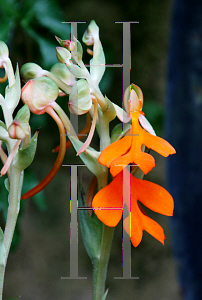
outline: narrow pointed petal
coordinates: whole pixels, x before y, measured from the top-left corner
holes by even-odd
[[[5,175],[8,171],[14,156],[15,156],[15,155],[22,140],[17,140],[17,141],[11,152],[6,161],[2,169],[1,170],[1,176]]]
[[[129,122],[131,118],[130,115],[129,115],[121,108],[117,105],[113,103],[113,105],[116,111],[116,114],[119,120],[124,123],[128,123]]]
[[[99,191],[95,196],[92,203],[92,206],[97,217],[106,225],[110,227],[114,227],[118,224],[121,219],[123,211],[123,195],[122,178],[123,177],[118,175],[111,183]]]
[[[140,114],[139,117],[139,121],[142,126],[146,131],[155,136],[156,136],[156,134],[152,126],[149,122],[144,115]]]
[[[144,144],[147,148],[152,149],[163,156],[166,157],[171,154],[172,154],[176,153],[175,149],[166,141],[163,139],[159,137],[151,135],[150,134],[143,130],[142,134],[144,135],[143,145]]]
[[[83,145],[80,149],[77,154],[77,156],[86,150],[87,148],[90,144],[93,137],[93,136],[95,129],[96,124],[97,116],[98,105],[97,100],[92,99],[94,103],[94,112],[93,119],[90,131],[88,137]]]
[[[143,225],[143,230],[147,231],[147,232],[164,245],[164,243],[165,237],[163,228],[156,222],[152,219],[147,216],[147,215],[142,212],[141,215],[141,217]]]
[[[121,156],[127,152],[130,149],[132,141],[132,137],[127,136],[113,143],[103,150],[99,157],[98,162],[102,165],[106,165],[108,168],[112,162],[117,158]]]
[[[137,247],[140,243],[142,239],[143,233],[142,234],[143,226],[142,221],[140,215],[139,210],[137,206],[137,203],[135,203],[135,208],[131,213],[131,221],[130,219],[130,215],[124,219],[123,224],[123,226],[125,230],[130,237],[132,243],[134,247]]]

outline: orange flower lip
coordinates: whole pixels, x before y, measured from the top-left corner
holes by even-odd
[[[158,213],[168,216],[172,216],[174,205],[172,196],[162,187],[148,181],[135,178],[129,172],[130,180],[130,192],[128,192],[128,197],[123,197],[123,191],[124,187],[123,182],[123,172],[120,172],[111,183],[99,191],[95,196],[92,203],[92,206],[96,215],[104,224],[110,227],[115,227],[121,219],[123,211],[123,206],[125,202],[129,212],[129,216],[124,220],[123,224],[124,228],[129,235],[132,243],[136,248],[142,240],[142,232],[145,230],[164,245],[164,238],[165,240],[164,232],[161,226],[153,220],[149,218],[143,209],[137,201],[139,201],[148,208]]]
[[[114,177],[126,166],[131,163],[135,163],[146,175],[155,165],[155,161],[153,157],[149,154],[142,152],[141,148],[144,144],[147,148],[152,149],[160,154],[165,157],[169,156],[168,155],[176,153],[175,149],[171,146],[168,142],[161,138],[153,135],[149,133],[141,127],[138,120],[140,113],[136,111],[131,113],[132,124],[131,131],[131,136],[126,136],[119,140],[113,143],[103,150],[99,157],[98,161],[101,165],[105,165],[110,168],[110,171],[113,177]]]

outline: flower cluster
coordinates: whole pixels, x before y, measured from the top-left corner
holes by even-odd
[[[21,70],[21,74],[25,80],[29,80],[22,89],[21,98],[29,107],[32,112],[36,114],[49,113],[56,121],[59,127],[61,144],[53,152],[60,151],[53,169],[40,184],[21,198],[26,199],[42,189],[54,177],[60,166],[65,154],[65,148],[69,147],[71,142],[81,159],[97,178],[99,190],[92,202],[92,208],[99,219],[106,225],[110,227],[115,227],[121,219],[124,203],[127,207],[130,215],[124,221],[124,227],[135,247],[140,243],[143,229],[147,231],[162,243],[164,242],[164,236],[163,229],[154,221],[149,218],[137,200],[158,213],[171,216],[173,212],[173,200],[170,194],[164,189],[153,183],[138,178],[139,170],[146,175],[155,165],[154,157],[144,151],[145,147],[153,150],[165,157],[175,153],[175,149],[167,142],[156,135],[152,127],[142,112],[143,102],[143,93],[138,86],[131,84],[126,90],[124,96],[125,111],[100,92],[99,84],[105,71],[105,56],[99,36],[99,28],[92,20],[83,36],[83,42],[88,46],[93,46],[93,50],[87,49],[87,52],[93,57],[90,61],[90,70],[87,69],[82,60],[83,50],[81,43],[76,39],[72,41],[56,38],[60,45],[56,50],[59,63],[52,67],[50,71],[44,70],[35,64],[30,63],[23,66]],[[66,114],[55,101],[58,95],[62,96],[69,95],[68,107],[71,113],[79,115],[87,114],[87,125],[77,136]],[[124,123],[131,121],[132,125],[128,125],[124,135],[119,135],[112,144],[109,132],[109,123],[117,116]],[[123,189],[127,189],[124,185],[125,168],[131,163],[135,171],[133,175],[129,173],[130,191],[127,198],[123,194]],[[96,128],[100,137],[100,153],[89,146]],[[113,178],[112,182],[107,185],[107,166]],[[80,142],[83,133],[90,133],[84,143]],[[70,140],[66,142],[64,127]],[[103,177],[105,182],[103,186]]]

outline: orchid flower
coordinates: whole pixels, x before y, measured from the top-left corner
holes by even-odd
[[[130,136],[126,136],[119,140],[113,143],[104,149],[100,155],[98,160],[101,165],[105,165],[110,168],[111,176],[116,176],[124,167],[131,163],[135,163],[142,170],[145,175],[155,166],[154,158],[150,154],[142,152],[142,145],[154,150],[160,154],[165,157],[176,152],[175,150],[168,142],[161,138],[154,135],[153,129],[142,113],[143,97],[139,98],[135,91],[134,86],[138,91],[142,91],[136,86],[132,85],[130,93],[129,106],[132,123],[131,132]],[[139,125],[141,124],[143,128]]]

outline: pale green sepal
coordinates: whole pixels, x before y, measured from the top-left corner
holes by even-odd
[[[120,123],[114,127],[111,134],[111,141],[112,143],[118,140],[124,136],[130,129],[131,128],[131,124]]]
[[[88,147],[86,151],[88,151],[88,149],[94,153],[95,153],[95,156],[93,156],[89,153],[87,153],[83,152],[79,155],[81,159],[90,171],[97,177],[98,177],[102,174],[103,174],[104,167],[98,163],[97,157],[99,153],[92,148],[90,147]],[[68,136],[76,151],[78,152],[82,146],[83,144],[84,143],[78,140],[78,139],[70,135]]]
[[[8,177],[4,180],[4,184],[7,191],[10,192],[10,183]]]
[[[5,99],[7,107],[11,112],[12,113],[17,106],[19,102],[21,93],[21,86],[20,82],[19,69],[17,64],[17,66],[15,76],[15,84],[10,87],[8,85],[6,88],[6,92]]]
[[[104,116],[107,121],[110,122],[115,119],[116,115],[116,111],[113,104],[112,103],[105,95],[105,99],[107,106],[107,108],[103,113]]]
[[[75,65],[71,64],[73,65],[67,65],[67,67],[69,70],[75,77],[80,78],[86,78],[88,75],[87,71],[85,70],[87,69],[81,69],[79,66]]]
[[[101,300],[105,300],[107,296],[109,288],[108,288],[103,296]]]
[[[79,208],[85,208],[83,209],[78,209],[79,220],[80,222],[80,227],[84,245],[87,252],[92,262],[96,259],[98,259],[100,255],[100,247],[102,235],[102,232],[103,224],[97,217],[93,212],[91,217],[89,213],[90,212],[86,209],[85,200],[85,194],[81,182],[79,182],[79,191],[78,202]]]
[[[13,165],[17,168],[21,170],[23,170],[27,168],[32,162],[34,158],[35,153],[37,144],[38,130],[32,138],[29,145],[27,147],[23,149],[19,149],[13,161]]]
[[[9,138],[8,132],[5,124],[1,121],[0,122],[0,140],[1,140],[7,143]]]
[[[70,112],[79,115],[83,114],[89,111],[92,105],[92,101],[91,99],[89,86],[86,80],[84,79],[80,79],[74,84],[71,90],[69,100],[69,108]]]
[[[93,54],[93,58],[90,61],[90,72],[92,79],[95,83],[99,84],[105,71],[106,66],[105,65],[105,57],[103,49],[100,41],[99,40],[94,42]]]

